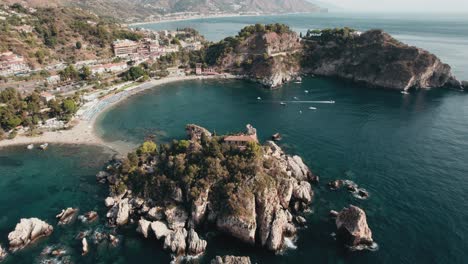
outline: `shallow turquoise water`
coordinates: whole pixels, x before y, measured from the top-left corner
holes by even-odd
[[[197,123],[221,134],[240,130],[249,122],[257,128],[261,139],[266,140],[277,131],[284,135],[281,145],[290,152],[301,155],[314,171],[321,176],[322,183],[335,179],[351,179],[372,193],[370,199],[365,201],[358,200],[345,192],[330,192],[323,185],[316,190],[317,199],[313,206],[315,213],[309,216],[309,228],[301,233],[297,242],[298,249],[276,257],[265,252],[245,248],[232,241],[221,243],[209,243],[208,256],[221,252],[231,252],[234,247],[239,254],[248,254],[261,263],[307,263],[312,259],[318,263],[335,262],[363,263],[464,263],[468,257],[468,204],[467,161],[468,153],[468,94],[445,89],[415,92],[407,96],[394,91],[366,88],[328,79],[308,78],[301,84],[290,84],[272,92],[247,81],[196,81],[176,83],[147,91],[124,102],[101,117],[99,133],[108,141],[125,140],[135,144],[152,135],[162,142],[175,138],[184,138],[184,124]],[[327,217],[330,209],[339,209],[351,203],[363,207],[368,215],[368,220],[380,249],[376,252],[345,253],[329,235],[336,229]],[[285,107],[280,105],[279,101],[291,101],[294,97],[303,100],[323,101],[334,100],[335,104],[289,104]],[[309,106],[318,107],[314,112]]]
[[[138,26],[157,30],[190,27],[197,29],[210,41],[217,41],[229,36],[236,35],[241,28],[247,25],[257,23],[284,23],[290,25],[295,31],[304,33],[309,29],[316,29],[340,27],[349,27],[364,31],[371,29],[383,29],[398,39],[408,44],[423,48],[437,55],[446,63],[451,65],[456,76],[461,79],[468,80],[467,62],[468,58],[468,14],[413,14],[409,13],[399,14],[339,13],[315,13],[309,14],[243,17],[198,19],[194,20],[142,25]],[[460,12],[467,12],[467,10],[460,10]]]

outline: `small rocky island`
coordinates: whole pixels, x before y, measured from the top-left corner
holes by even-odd
[[[306,221],[304,217],[314,196],[312,183],[318,180],[304,163],[300,157],[287,155],[282,149],[270,140],[264,145],[259,144],[255,128],[248,126],[245,133],[223,136],[214,136],[207,129],[194,125],[186,125],[189,140],[175,140],[170,144],[158,146],[149,140],[125,158],[109,166],[106,171],[97,175],[100,182],[109,182],[111,194],[104,202],[110,208],[107,217],[111,225],[120,226],[135,222],[139,224],[137,230],[144,237],[163,241],[164,248],[171,252],[174,257],[189,255],[194,256],[202,254],[207,246],[207,242],[200,236],[201,232],[211,230],[222,232],[253,246],[259,246],[274,252],[279,252],[285,247],[285,239],[294,237]]]
[[[219,72],[230,72],[259,82],[268,87],[273,88],[295,79],[299,76],[311,74],[321,76],[336,77],[371,86],[402,90],[444,87],[462,88],[467,87],[467,83],[458,81],[453,75],[450,66],[444,63],[435,55],[422,49],[404,44],[381,30],[370,30],[366,32],[360,32],[350,28],[315,30],[308,31],[305,36],[300,36],[286,25],[280,24],[273,24],[265,25],[257,24],[243,28],[237,36],[227,38],[207,48],[207,63],[216,67]]]

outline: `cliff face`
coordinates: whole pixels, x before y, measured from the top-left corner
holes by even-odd
[[[165,247],[176,256],[202,254],[206,245],[195,231],[200,227],[210,226],[248,244],[262,247],[275,252],[282,250],[286,238],[294,236],[298,228],[305,223],[303,216],[312,201],[314,194],[311,183],[314,177],[300,157],[287,155],[272,141],[262,146],[254,141],[241,145],[231,143],[224,137],[210,136],[204,133],[198,138],[189,133],[190,140],[175,141],[169,146],[164,146],[146,153],[141,147],[135,154],[131,154],[121,163],[109,168],[107,173],[113,196],[105,199],[115,201],[107,204],[110,208],[108,215],[110,224],[121,226],[134,219],[139,221],[138,231],[148,238],[148,231],[153,230],[157,239],[164,239]],[[190,235],[197,238],[193,242]],[[193,250],[188,246],[193,243]],[[245,133],[244,138],[251,134]]]
[[[268,87],[273,88],[291,80],[293,78],[298,75],[300,68],[300,54],[302,50],[302,46],[298,35],[285,26],[271,25],[267,25],[267,29],[261,28],[246,28],[237,36],[233,38],[229,38],[224,43],[223,51],[216,60],[216,65],[220,71],[228,71],[238,75],[242,75],[259,82]]]
[[[337,32],[327,33],[334,37],[326,36],[323,32],[321,37],[310,38],[304,42],[305,54],[303,64],[305,72],[326,76],[335,76],[374,86],[405,90],[411,88],[425,88],[451,86],[460,87],[459,83],[452,74],[450,66],[441,62],[439,58],[427,51],[401,43],[386,33],[380,30],[372,30],[361,34],[353,32],[348,34],[337,36]]]

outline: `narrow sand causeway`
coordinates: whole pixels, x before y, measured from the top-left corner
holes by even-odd
[[[130,96],[154,87],[169,83],[181,81],[211,79],[221,79],[236,78],[232,75],[226,75],[209,76],[185,76],[169,77],[158,80],[153,80],[125,90],[125,95],[119,94],[108,96],[100,100],[107,100],[112,101],[103,107],[97,103],[94,106],[98,112],[88,118],[77,117],[71,122],[73,127],[67,130],[56,131],[52,132],[45,132],[39,136],[31,137],[20,135],[11,140],[7,139],[0,141],[0,148],[9,146],[35,144],[51,143],[64,144],[78,144],[97,145],[109,148],[122,155],[126,155],[132,148],[129,146],[125,146],[120,144],[107,142],[103,141],[95,132],[95,126],[97,117],[104,112]],[[109,100],[109,98],[114,96],[119,98],[115,100]]]

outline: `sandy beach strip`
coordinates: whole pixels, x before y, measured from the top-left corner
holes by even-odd
[[[175,82],[194,80],[219,79],[229,79],[236,78],[236,76],[225,74],[220,75],[206,76],[183,76],[169,77],[157,80],[152,80],[133,87],[126,90],[124,95],[101,108],[89,119],[85,120],[79,117],[75,117],[71,122],[73,126],[69,129],[65,130],[45,132],[40,135],[32,137],[21,135],[19,135],[13,139],[0,140],[0,149],[4,147],[20,145],[37,144],[49,143],[64,144],[75,144],[96,145],[106,147],[111,149],[122,155],[126,155],[131,150],[128,146],[124,146],[120,144],[114,144],[110,142],[106,142],[97,135],[94,127],[97,119],[102,113],[133,95],[145,90],[162,85]],[[121,95],[119,93],[111,96]]]

